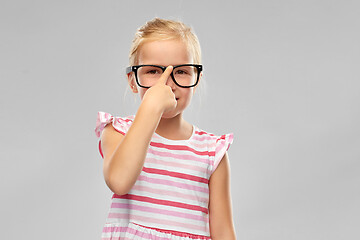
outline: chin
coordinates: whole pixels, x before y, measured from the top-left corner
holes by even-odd
[[[162,115],[162,118],[168,119],[173,118],[180,114],[180,113],[176,111],[177,112],[170,111],[172,112],[167,112]]]

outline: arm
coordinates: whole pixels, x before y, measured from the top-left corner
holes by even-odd
[[[161,113],[153,109],[149,108],[144,104],[141,104],[138,110],[135,118],[131,126],[125,136],[118,132],[109,124],[104,128],[101,139],[101,144],[104,155],[103,166],[103,172],[106,184],[113,192],[119,195],[122,195],[127,193],[135,183],[141,172],[145,159],[148,147],[152,136],[161,118]]]
[[[172,67],[168,67],[155,85],[148,89],[144,95],[136,116],[131,126],[124,137],[111,127],[105,127],[101,139],[101,145],[103,150],[104,156],[103,172],[106,184],[115,194],[122,195],[128,193],[135,183],[141,172],[152,136],[158,125],[163,113],[176,107],[177,102],[170,86],[166,86],[166,82],[172,70]]]
[[[209,182],[210,196],[209,207],[210,221],[210,232],[212,240],[235,240],[236,238],[233,222],[231,201],[230,190],[230,170],[228,158],[227,153],[225,153],[217,168],[211,176]]]

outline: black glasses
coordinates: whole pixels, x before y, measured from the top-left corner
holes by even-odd
[[[196,86],[199,80],[200,74],[203,68],[202,65],[194,64],[183,64],[179,65],[173,66],[173,70],[170,75],[171,75],[172,79],[177,86],[184,88],[188,88]],[[126,74],[129,74],[130,72],[134,72],[136,81],[139,86],[145,88],[149,88],[154,85],[163,73],[167,67],[156,65],[138,65],[136,66],[131,66],[126,68]]]

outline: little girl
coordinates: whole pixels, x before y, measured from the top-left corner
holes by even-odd
[[[137,30],[130,52],[130,66],[126,70],[129,85],[133,92],[140,95],[141,103],[135,115],[124,117],[115,117],[108,113],[98,112],[95,131],[99,140],[99,150],[103,160],[103,172],[106,184],[113,193],[111,206],[102,234],[102,240],[136,239],[187,240],[191,239],[234,240],[235,236],[232,217],[229,176],[229,163],[227,151],[233,140],[232,133],[217,136],[192,125],[183,118],[183,112],[189,104],[202,75],[201,54],[198,39],[189,27],[180,22],[155,18]]]

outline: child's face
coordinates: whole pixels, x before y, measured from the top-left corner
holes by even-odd
[[[193,58],[189,52],[184,42],[179,40],[163,40],[161,41],[152,41],[144,43],[140,48],[138,65],[146,64],[150,64],[164,66],[166,67],[170,65],[174,66],[184,64],[193,63]],[[174,94],[177,99],[177,106],[172,112],[167,112],[161,117],[166,118],[170,118],[174,117],[183,111],[188,106],[195,91],[196,86],[191,88],[184,88],[180,87],[175,84],[170,76],[169,77],[166,84],[172,88]],[[147,88],[138,87],[134,78],[129,78],[129,82],[130,86],[134,93],[139,92],[141,100],[147,90]]]

